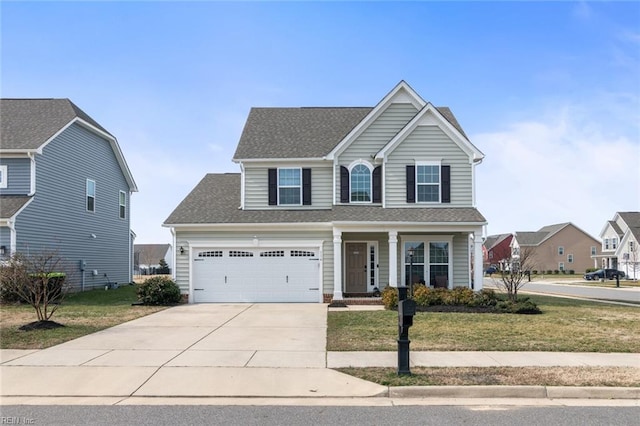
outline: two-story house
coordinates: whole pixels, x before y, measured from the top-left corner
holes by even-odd
[[[234,156],[241,170],[236,174],[207,174],[167,218],[164,225],[171,228],[174,236],[176,281],[190,302],[305,302],[340,301],[346,297],[373,294],[387,286],[403,286],[411,281],[451,288],[457,286],[482,286],[482,231],[486,221],[475,207],[474,179],[475,167],[484,156],[469,140],[450,110],[425,101],[403,80],[374,107],[253,108],[250,112]]]
[[[1,99],[0,104],[0,256],[4,259],[17,252],[32,256],[41,253],[55,253],[65,264],[69,282],[78,289],[100,287],[108,283],[131,281],[132,235],[130,228],[130,194],[138,189],[115,137],[68,99]]]
[[[572,223],[567,222],[543,227],[534,232],[516,232],[511,240],[512,258],[516,261],[523,251],[528,251],[529,260],[527,268],[540,271],[574,271],[578,273],[584,273],[586,269],[596,266],[592,257],[600,253],[600,244],[598,240]]]
[[[500,234],[488,236],[485,240],[484,245],[484,249],[485,257],[484,261],[485,265],[485,269],[490,266],[494,265],[500,270],[508,270],[512,252],[511,247],[511,242],[514,234],[506,233],[508,234]]]
[[[640,212],[617,212],[612,220],[607,222],[600,233],[600,237],[602,241],[601,252],[599,256],[594,255],[594,258],[599,258],[602,268],[618,269],[624,271],[627,277],[637,279],[640,275],[640,251],[638,247],[640,239]]]

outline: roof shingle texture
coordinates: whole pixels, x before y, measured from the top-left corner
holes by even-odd
[[[0,198],[0,219],[9,219],[33,197],[29,196],[22,196],[2,195]]]
[[[33,150],[38,148],[73,119],[77,117],[85,121],[108,134],[110,133],[68,99],[0,99],[0,150]]]
[[[301,108],[252,108],[245,124],[238,146],[234,155],[234,159],[317,158],[325,156],[342,141],[345,136],[366,117],[373,108],[369,107],[303,107]],[[436,107],[439,112],[466,137],[456,118],[448,107]]]
[[[302,223],[319,222],[323,223],[342,222],[397,222],[452,223],[456,222],[475,223],[485,223],[485,218],[474,208],[384,208],[377,206],[360,206],[338,205],[331,209],[313,210],[309,209],[289,210],[280,209],[260,210],[240,210],[240,174],[207,174],[170,215],[165,221],[165,225],[192,224],[269,223]]]

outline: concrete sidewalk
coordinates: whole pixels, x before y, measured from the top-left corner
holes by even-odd
[[[18,404],[45,398],[71,398],[79,402],[85,398],[102,398],[110,403],[138,398],[211,398],[220,397],[287,398],[448,397],[514,397],[549,398],[556,390],[544,387],[414,387],[392,388],[375,384],[330,369],[344,367],[397,367],[397,352],[326,352],[326,336],[327,306],[319,304],[222,304],[218,305],[185,305],[172,308],[43,350],[0,350],[0,404]],[[640,354],[614,354],[527,352],[411,352],[411,366],[619,366],[640,368]],[[640,388],[573,388],[563,394],[571,398],[640,398]]]

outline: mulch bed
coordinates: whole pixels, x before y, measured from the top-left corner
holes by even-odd
[[[42,330],[54,329],[56,328],[65,327],[64,325],[54,321],[44,320],[42,321],[37,321],[29,323],[19,327],[19,330],[25,331]]]

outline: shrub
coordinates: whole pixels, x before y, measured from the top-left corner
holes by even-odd
[[[575,270],[572,269],[567,272],[571,275],[574,275],[575,274]]]
[[[546,274],[550,274],[549,275],[553,273],[553,271],[551,270],[546,270]]]
[[[597,268],[587,268],[585,272],[586,273],[588,273],[593,272],[597,270]]]
[[[539,274],[538,273],[538,271],[536,270],[532,270],[532,274],[535,275]]]
[[[498,302],[496,306],[496,310],[503,313],[524,314],[541,314],[542,312],[535,303],[531,301],[527,297],[522,298],[515,302],[509,301],[502,301]]]
[[[396,287],[387,286],[382,290],[381,295],[382,301],[386,309],[390,310],[396,308],[398,304],[398,292]]]
[[[486,306],[488,307],[496,305],[498,300],[495,291],[492,289],[487,289],[483,288],[482,290],[474,295],[473,306]]]
[[[559,269],[558,271],[557,269],[553,271],[553,274],[557,275],[558,273],[559,275]]]
[[[444,302],[445,305],[464,306],[471,306],[473,302],[474,298],[474,292],[470,288],[464,287],[455,287],[455,288],[445,293]]]
[[[174,281],[168,277],[164,276],[157,276],[148,279],[138,286],[137,291],[137,296],[139,301],[146,305],[169,305],[179,303],[181,299],[180,289]]]

